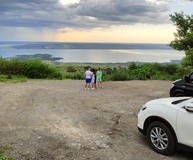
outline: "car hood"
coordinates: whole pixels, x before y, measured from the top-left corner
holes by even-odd
[[[152,100],[146,103],[146,107],[150,106],[154,105],[152,106],[160,105],[175,106],[176,106],[176,107],[180,105],[180,106],[191,102],[192,100],[193,102],[193,98],[191,97],[169,97],[167,98],[163,98]]]
[[[177,82],[182,81],[180,80],[184,80],[182,78],[180,79],[178,79],[172,82],[174,84]]]
[[[179,85],[184,83],[186,81],[183,79],[179,79],[172,82],[172,83],[176,85]]]

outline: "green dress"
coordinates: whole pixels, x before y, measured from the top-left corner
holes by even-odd
[[[97,82],[101,82],[102,80],[102,71],[97,71],[96,76],[96,80]]]

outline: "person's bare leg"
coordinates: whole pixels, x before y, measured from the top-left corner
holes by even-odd
[[[87,89],[90,90],[90,83],[88,83],[88,85]]]
[[[97,88],[101,87],[100,86],[99,82],[97,82]]]
[[[86,87],[84,88],[89,89],[89,83],[86,83]]]
[[[94,83],[94,87],[96,90],[97,86],[96,88],[96,83]]]

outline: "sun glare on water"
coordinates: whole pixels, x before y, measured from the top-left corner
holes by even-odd
[[[79,3],[80,0],[59,0],[59,3],[63,5],[67,5],[75,3]]]

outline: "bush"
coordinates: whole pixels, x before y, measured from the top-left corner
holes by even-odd
[[[119,73],[112,74],[114,75],[111,77],[113,81],[123,81],[127,79],[127,75],[124,73],[121,72]]]
[[[136,63],[134,62],[133,62],[129,65],[128,69],[131,70],[139,68],[138,67]]]
[[[54,68],[48,65],[49,64],[41,63],[43,62],[39,59],[30,59],[26,61],[12,60],[6,60],[0,59],[0,72],[1,74],[14,75],[23,75],[29,78],[41,78],[58,79],[62,79],[62,74]]]
[[[69,72],[76,72],[76,69],[72,66],[68,66],[66,71]]]

